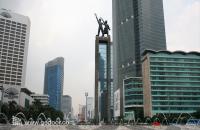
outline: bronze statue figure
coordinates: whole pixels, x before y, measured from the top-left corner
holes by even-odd
[[[95,12],[95,14],[96,18],[99,25],[98,29],[98,33],[97,36],[99,36],[100,32],[101,31],[103,38],[105,34],[109,35],[109,32],[110,28],[106,20],[104,22],[103,18],[100,17],[99,20],[96,14]],[[104,29],[103,27],[104,24]]]
[[[107,21],[106,19],[104,23],[104,20],[101,18],[103,22],[104,25],[103,36],[106,34],[109,35],[109,32],[110,28],[108,24],[107,25]]]
[[[102,36],[103,34],[103,22],[102,22],[100,17],[98,20],[97,14],[96,16],[96,12],[95,14],[96,18],[99,25],[98,29],[98,33],[97,36],[99,36],[101,30]]]

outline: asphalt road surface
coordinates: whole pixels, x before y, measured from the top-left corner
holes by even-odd
[[[38,126],[30,125],[22,126],[4,125],[0,125],[0,130],[200,130],[200,126],[159,126],[155,127],[151,126],[114,126],[110,125],[98,126],[80,126],[60,126],[56,125],[48,126],[44,126],[36,125]]]

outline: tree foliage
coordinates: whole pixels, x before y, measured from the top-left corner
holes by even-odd
[[[47,117],[45,118],[51,118],[52,121],[54,121],[59,117],[62,121],[63,119],[63,113],[60,111],[56,110],[52,107],[48,105],[42,105],[42,104],[39,100],[35,100],[32,105],[31,104],[28,108],[24,108],[20,106],[14,101],[7,103],[3,103],[1,108],[1,112],[5,114],[8,118],[8,120],[9,120],[18,113],[21,112],[24,114],[27,120],[31,118],[34,120],[38,120],[37,119],[40,113],[45,113],[43,114]]]
[[[193,117],[199,119],[200,119],[200,109],[198,110],[192,114]]]

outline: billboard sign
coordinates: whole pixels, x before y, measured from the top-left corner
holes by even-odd
[[[116,117],[120,116],[120,89],[117,89],[114,93],[114,117]]]

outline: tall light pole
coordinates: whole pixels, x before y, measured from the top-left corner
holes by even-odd
[[[87,122],[87,102],[88,92],[85,92],[86,102],[85,117],[85,122]]]

